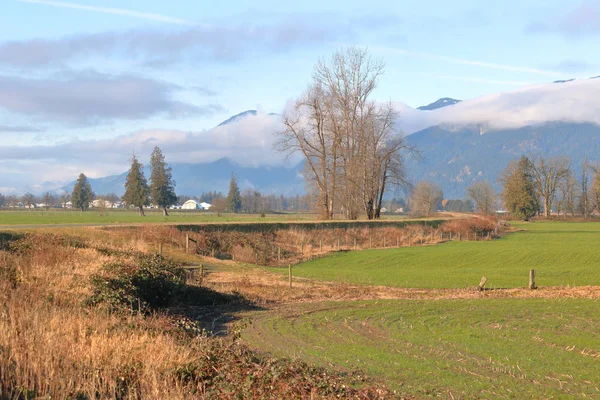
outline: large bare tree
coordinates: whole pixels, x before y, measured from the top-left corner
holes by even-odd
[[[568,174],[570,170],[570,164],[568,158],[564,157],[557,157],[545,158],[541,155],[532,157],[532,173],[537,191],[543,202],[544,212],[544,216],[550,217],[552,205],[558,188],[560,183]]]
[[[337,207],[343,210],[346,219],[356,219],[362,211],[370,219],[379,217],[383,196],[389,186],[405,183],[401,151],[409,149],[402,137],[395,130],[394,123],[398,116],[391,103],[382,105],[369,100],[384,69],[383,62],[372,60],[366,50],[352,47],[337,52],[327,61],[322,60],[315,67],[311,84],[305,92],[284,115],[284,130],[280,134],[278,146],[281,151],[288,153],[300,152],[304,157],[306,164],[306,178],[316,190],[319,208],[326,219],[332,219]]]

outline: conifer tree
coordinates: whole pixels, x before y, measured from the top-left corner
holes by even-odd
[[[93,199],[94,195],[91,186],[86,177],[82,172],[78,178],[73,190],[71,197],[72,206],[81,210],[82,212],[89,208],[89,204]]]
[[[229,210],[235,213],[239,212],[241,210],[242,202],[240,191],[234,174],[232,173],[229,190],[228,196],[227,201],[228,199],[228,204]]]
[[[132,159],[131,167],[126,179],[125,188],[125,193],[122,199],[128,207],[133,206],[138,207],[140,215],[144,217],[144,212],[143,207],[150,204],[149,197],[149,189],[143,170],[143,166],[134,155]]]
[[[505,170],[501,178],[503,185],[503,191],[502,195],[505,206],[510,213],[515,217],[520,219],[527,220],[536,215],[539,209],[539,197],[535,189],[534,179],[532,173],[533,164],[526,156],[522,156],[518,162],[512,162]]]
[[[175,183],[172,178],[171,168],[166,164],[164,155],[162,153],[159,147],[155,147],[151,155],[150,166],[151,164],[150,190],[150,194],[153,204],[163,209],[163,216],[168,216],[167,207],[177,202],[177,197],[174,190]]]

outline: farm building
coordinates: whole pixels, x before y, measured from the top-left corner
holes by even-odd
[[[191,199],[190,199],[183,204],[181,208],[183,209],[192,210],[196,209],[197,210],[209,210],[212,205],[208,203],[204,202],[201,203],[195,200]]]

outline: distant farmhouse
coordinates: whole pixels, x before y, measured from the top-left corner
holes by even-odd
[[[187,210],[209,210],[212,206],[211,204],[204,202],[199,202],[195,200],[191,199],[190,199],[183,204],[181,208]]]

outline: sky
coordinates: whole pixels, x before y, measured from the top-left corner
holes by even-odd
[[[257,164],[284,162],[273,155],[271,138],[264,135],[264,126],[276,126],[266,113],[279,113],[308,86],[315,63],[348,46],[366,47],[374,58],[384,60],[386,67],[374,95],[377,100],[397,102],[406,112],[444,96],[459,99],[484,99],[496,93],[518,90],[561,79],[600,76],[600,53],[596,50],[600,32],[600,0],[568,1],[563,0],[482,2],[478,1],[439,1],[417,2],[385,1],[356,2],[350,1],[226,1],[215,2],[139,0],[2,0],[0,15],[0,192],[31,190],[74,179],[81,171],[94,178],[125,171],[134,152],[146,163],[152,145],[170,144],[174,153],[165,152],[168,162],[208,162],[245,151],[242,163]],[[212,129],[222,121],[249,108],[261,111],[252,125]]]

